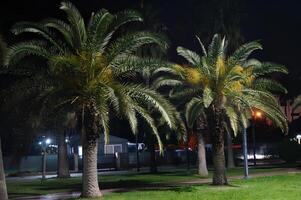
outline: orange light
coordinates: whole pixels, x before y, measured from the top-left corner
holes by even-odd
[[[262,117],[262,113],[258,111],[255,113],[255,117],[260,118]]]

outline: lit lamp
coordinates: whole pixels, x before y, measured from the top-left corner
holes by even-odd
[[[262,113],[260,111],[256,111],[255,114],[255,118],[262,118]]]
[[[296,138],[298,142],[298,144],[301,144],[301,135],[299,133],[296,137]]]
[[[47,162],[46,164],[47,160],[47,147],[51,144],[52,140],[49,138],[45,139],[44,140],[39,142],[39,144],[42,148],[43,153],[42,162],[42,180],[46,179],[46,168]]]
[[[256,151],[255,132],[256,121],[257,119],[261,119],[262,117],[262,112],[258,111],[255,111],[253,114],[252,126],[252,130],[253,144],[253,162],[255,167],[256,165]]]

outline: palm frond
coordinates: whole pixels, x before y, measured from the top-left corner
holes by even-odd
[[[162,35],[150,33],[151,32],[140,32],[136,33],[132,33],[122,37],[118,39],[112,44],[109,46],[107,54],[107,59],[109,63],[121,56],[123,57],[133,53],[134,52],[139,48],[145,45],[151,44],[155,44],[159,46],[162,50],[166,50],[168,46],[168,45],[165,39]]]
[[[177,47],[177,51],[178,55],[182,56],[183,57],[190,63],[195,66],[200,64],[201,59],[200,58],[198,54],[194,52],[183,47]]]
[[[77,8],[70,2],[68,1],[62,1],[60,9],[62,9],[67,15],[68,21],[70,22],[71,30],[73,31],[74,41],[73,46],[74,44],[77,48],[81,48],[83,43],[86,41],[87,37],[86,29],[84,20]]]
[[[46,27],[45,27],[41,24],[30,22],[19,22],[13,26],[12,31],[14,34],[18,35],[22,33],[35,33],[40,35],[49,42],[62,52],[64,52],[64,47],[62,42]]]
[[[52,18],[51,18],[44,20],[41,22],[45,27],[52,28],[62,34],[63,37],[66,42],[70,48],[70,49],[75,48],[73,40],[74,40],[74,36],[70,25],[61,20],[56,19]]]
[[[253,88],[256,90],[267,91],[281,93],[285,94],[287,93],[287,89],[279,83],[273,80],[264,78],[258,78],[260,79],[256,79],[253,84]]]
[[[262,48],[261,44],[256,41],[252,42],[250,42],[245,44],[241,46],[233,53],[229,59],[229,65],[233,66],[238,65],[242,65],[253,51],[257,50],[261,50]]]
[[[47,44],[43,41],[33,40],[32,41],[28,41],[19,43],[11,46],[8,50],[7,55],[5,60],[5,64],[8,65],[8,64],[12,65],[19,62],[21,60],[25,57],[29,56],[31,55],[40,57],[46,59],[50,58],[51,54],[48,50],[47,48]]]

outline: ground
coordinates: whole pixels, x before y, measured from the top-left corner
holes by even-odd
[[[301,174],[294,174],[290,175],[281,175],[269,177],[260,177],[248,180],[234,180],[231,186],[219,187],[204,184],[196,186],[187,186],[168,189],[140,191],[133,192],[117,193],[108,194],[104,196],[103,200],[130,200],[134,199],[145,200],[198,200],[246,200],[294,200],[301,199]],[[81,198],[80,200],[89,200]]]
[[[264,178],[253,178],[247,181],[239,180],[235,180],[231,181],[231,186],[219,188],[208,185],[209,179],[199,177],[193,169],[189,174],[184,170],[173,169],[154,175],[144,173],[140,174],[106,175],[100,177],[100,184],[103,192],[105,193],[104,200],[127,200],[134,199],[149,200],[154,199],[158,200],[179,199],[187,200],[208,199],[213,200],[226,199],[242,199],[251,200],[262,199],[282,200],[299,199],[295,196],[301,196],[298,192],[301,191],[301,175],[289,173],[285,176],[276,176]],[[80,191],[81,183],[80,178],[71,178],[69,179],[50,179],[43,182],[39,180],[15,181],[8,181],[8,190],[10,198],[58,193],[65,192]],[[267,173],[272,173],[277,174],[278,172],[285,173],[285,169],[271,168],[266,169],[251,169],[250,172],[253,177]],[[243,173],[242,168],[237,168],[229,171],[228,175],[232,177],[240,177]]]

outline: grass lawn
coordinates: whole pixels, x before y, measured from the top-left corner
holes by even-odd
[[[195,180],[200,178],[194,170],[189,174],[183,170],[175,170],[171,172],[162,172],[158,174],[140,174],[118,175],[106,175],[99,177],[101,189],[115,188],[126,187],[134,188],[137,186],[146,185],[154,185],[168,183],[174,183],[184,181]],[[29,181],[24,181],[12,182],[8,181],[7,185],[8,191],[10,197],[27,196],[39,195],[55,193],[64,192],[76,191],[80,191],[81,185],[81,178],[71,178],[69,179],[49,179],[43,182],[39,180]],[[242,168],[236,168],[229,171],[227,175],[231,176],[244,174]],[[251,169],[251,174],[269,171],[278,170],[276,167],[271,169]],[[114,194],[112,197],[108,196],[107,198],[114,198]]]
[[[172,188],[159,189],[151,190],[108,194],[104,196],[103,200],[130,200],[134,199],[145,200],[216,200],[296,200],[301,199],[301,174],[293,174],[291,175],[286,175],[267,177],[263,177],[246,180],[235,180],[232,182],[232,186],[227,186],[221,187],[211,186],[206,184],[197,186],[191,186]],[[75,200],[89,200],[81,198]]]

